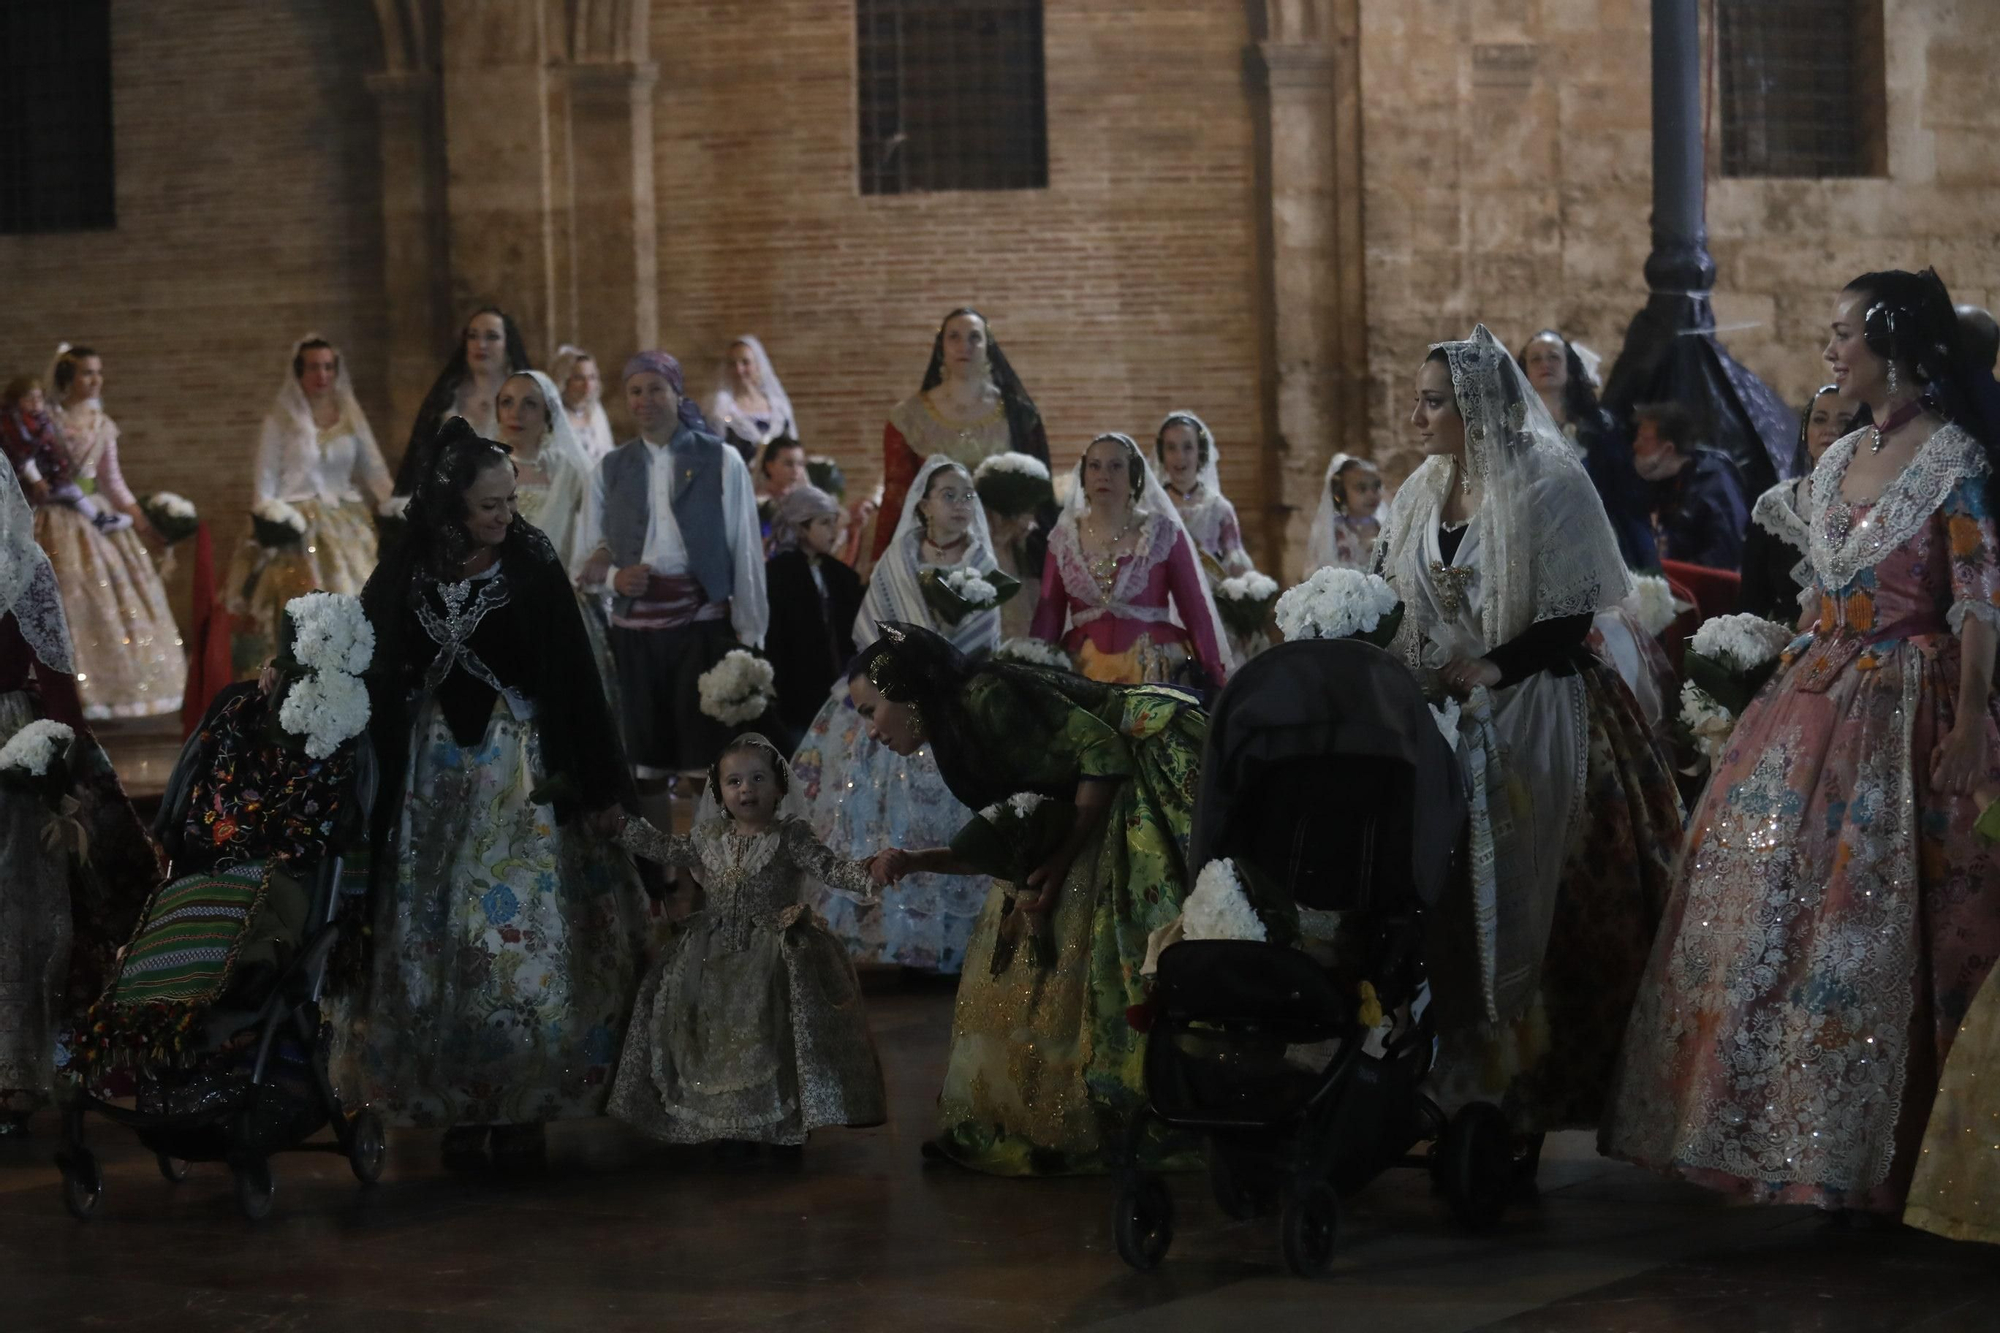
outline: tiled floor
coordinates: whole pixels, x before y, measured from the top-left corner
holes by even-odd
[[[262,1226],[238,1218],[223,1168],[203,1165],[182,1185],[168,1185],[128,1136],[93,1128],[109,1177],[99,1218],[79,1226],[59,1206],[48,1117],[28,1143],[0,1143],[0,1329],[288,1330],[795,1329],[1021,1330],[1103,1328],[1148,1333],[1242,1329],[1460,1330],[1748,1333],[2000,1329],[2000,1254],[1915,1234],[1830,1231],[1804,1210],[1746,1209],[1596,1158],[1585,1136],[1559,1136],[1544,1162],[1544,1200],[1484,1239],[1457,1233],[1415,1172],[1385,1176],[1351,1201],[1333,1276],[1306,1284],[1282,1273],[1272,1224],[1223,1221],[1192,1178],[1177,1181],[1181,1235],[1158,1274],[1129,1273],[1111,1248],[1105,1180],[1005,1181],[920,1165],[918,1150],[944,1054],[950,997],[935,987],[876,994],[870,1009],[889,1078],[894,1119],[883,1129],[818,1135],[797,1169],[651,1146],[608,1122],[557,1127],[548,1171],[532,1178],[448,1175],[437,1163],[435,1135],[398,1134],[384,1182],[364,1192],[337,1157],[281,1156],[276,1213]]]

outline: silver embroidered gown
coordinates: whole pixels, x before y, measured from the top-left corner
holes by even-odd
[[[885,1091],[853,967],[845,950],[803,901],[803,880],[810,876],[849,893],[873,896],[873,885],[861,864],[835,856],[800,819],[781,820],[764,833],[741,837],[727,817],[701,823],[688,835],[667,835],[642,819],[630,820],[619,840],[632,854],[677,867],[699,867],[707,892],[706,906],[683,924],[641,986],[609,1105],[610,1113],[665,1142],[692,1143],[728,1139],[799,1145],[815,1127],[878,1124],[886,1118]]]

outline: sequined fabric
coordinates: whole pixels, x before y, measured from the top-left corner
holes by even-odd
[[[878,1124],[887,1116],[884,1087],[852,963],[800,896],[807,880],[830,884],[858,897],[873,896],[873,886],[861,864],[838,856],[817,841],[803,821],[788,820],[759,835],[738,836],[726,817],[700,825],[691,835],[669,836],[641,820],[630,822],[620,840],[635,854],[677,867],[698,867],[707,892],[704,909],[688,919],[643,982],[609,1106],[612,1114],[664,1142],[691,1143],[728,1139],[798,1145],[816,1127]]]
[[[361,501],[333,502],[308,499],[291,502],[307,523],[305,535],[298,547],[280,551],[262,548],[247,534],[237,547],[224,583],[227,609],[238,618],[232,644],[232,658],[238,678],[252,678],[276,651],[278,618],[286,601],[316,589],[357,597],[377,562],[377,537],[369,507]]]
[[[2000,1244],[2000,974],[1989,974],[1954,1042],[1920,1151],[1903,1220],[1908,1224],[1957,1239]]]
[[[1759,1199],[1895,1212],[1901,1209],[1938,1078],[1968,1008],[2000,949],[2000,919],[1991,905],[2000,859],[1974,836],[1977,802],[1931,789],[1931,758],[1956,721],[1960,649],[1946,615],[1990,614],[2000,590],[2000,562],[1978,459],[1914,528],[1891,507],[1882,520],[1903,533],[1890,547],[1876,547],[1870,505],[1841,505],[1840,525],[1865,536],[1833,544],[1831,528],[1815,526],[1815,561],[1822,615],[1815,643],[1744,711],[1691,826],[1675,889],[1637,1001],[1603,1142],[1607,1152]],[[1984,722],[1990,767],[1982,786],[2000,785],[2000,711],[1989,696]],[[1836,489],[1852,446],[1823,462],[1814,490]],[[1918,468],[1884,496],[1924,481],[1929,469]]]
[[[643,917],[636,873],[625,854],[574,825],[556,827],[551,809],[529,799],[541,772],[540,741],[533,724],[516,721],[502,700],[477,745],[461,748],[441,712],[429,704],[419,714],[396,848],[394,881],[374,906],[372,957],[364,991],[347,999],[337,1022],[333,1068],[344,1097],[371,1102],[393,1123],[420,1126],[525,1122],[601,1114],[633,995]]]
[[[187,671],[185,654],[162,581],[135,529],[103,534],[75,508],[47,504],[35,510],[35,535],[54,569],[73,640],[75,675],[87,719],[150,717],[180,710]]]

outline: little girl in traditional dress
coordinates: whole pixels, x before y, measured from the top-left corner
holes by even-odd
[[[1381,474],[1372,461],[1340,453],[1330,461],[1323,484],[1319,508],[1309,535],[1305,574],[1327,567],[1368,570],[1381,529],[1379,515],[1386,500]]]
[[[675,1144],[735,1140],[798,1147],[815,1127],[879,1125],[886,1117],[884,1085],[852,965],[845,950],[805,904],[804,884],[808,876],[859,898],[876,892],[864,863],[842,860],[819,842],[803,819],[788,764],[767,739],[750,732],[729,743],[710,772],[709,789],[689,835],[667,835],[640,817],[626,823],[618,840],[631,854],[675,867],[698,867],[708,894],[704,908],[688,918],[641,986],[609,1105],[611,1113],[653,1136]]]

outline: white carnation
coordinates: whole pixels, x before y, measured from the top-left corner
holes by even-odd
[[[1210,861],[1200,872],[1194,889],[1184,903],[1182,918],[1183,935],[1186,940],[1241,940],[1266,941],[1269,933],[1251,905],[1231,859]]]
[[[289,527],[302,536],[309,526],[304,516],[293,506],[285,502],[273,499],[264,499],[257,502],[252,509],[253,515],[260,520]]]
[[[1039,480],[1050,480],[1051,475],[1048,467],[1039,460],[1027,454],[1009,451],[987,457],[977,467],[974,474],[975,485],[979,479],[992,473],[1009,472],[1024,474]]]
[[[980,576],[979,572],[965,567],[958,567],[944,574],[941,579],[944,585],[972,609],[979,610],[988,609],[997,605],[998,593],[995,585]]]
[[[726,725],[735,726],[755,720],[768,711],[775,699],[775,672],[771,662],[743,649],[733,649],[698,679],[699,706],[704,714]]]
[[[990,824],[996,824],[1009,817],[1026,821],[1048,798],[1038,793],[1023,791],[981,810],[978,817]]]
[[[1392,587],[1378,575],[1347,568],[1322,568],[1278,599],[1275,612],[1278,626],[1286,641],[1315,638],[1340,639],[1375,631],[1384,617],[1394,611],[1399,601]]]
[[[52,761],[67,749],[75,734],[71,727],[56,721],[45,719],[31,722],[19,729],[0,750],[0,770],[20,771],[35,776],[45,776]]]
[[[1004,641],[992,654],[996,660],[1010,661],[1073,672],[1073,665],[1067,653],[1057,645],[1033,638],[1015,638]]]
[[[1277,582],[1266,574],[1254,570],[1222,581],[1215,589],[1215,595],[1219,600],[1253,602],[1263,602],[1277,596],[1280,590]]]
[[[1691,682],[1682,684],[1680,719],[1688,728],[1695,741],[1711,765],[1717,763],[1724,752],[1735,723],[1735,717],[1707,692]]]
[[[1729,670],[1741,672],[1753,670],[1775,660],[1795,636],[1795,630],[1753,614],[1734,614],[1713,618],[1703,623],[1693,637],[1690,646],[1694,651]]]
[[[335,671],[358,675],[370,666],[375,646],[375,633],[356,597],[317,591],[290,600],[284,607],[295,628],[292,656],[303,666],[313,670]]]
[[[183,497],[173,492],[162,491],[153,494],[149,499],[149,504],[171,517],[186,520],[194,520],[198,517],[196,507]]]
[[[1689,607],[1676,599],[1667,580],[1657,575],[1634,574],[1633,589],[1621,603],[1649,636],[1659,636]]]
[[[280,709],[279,723],[287,732],[304,737],[306,754],[317,760],[330,756],[341,744],[361,734],[367,725],[370,710],[367,692],[359,678],[342,670],[312,671],[290,685]]]

